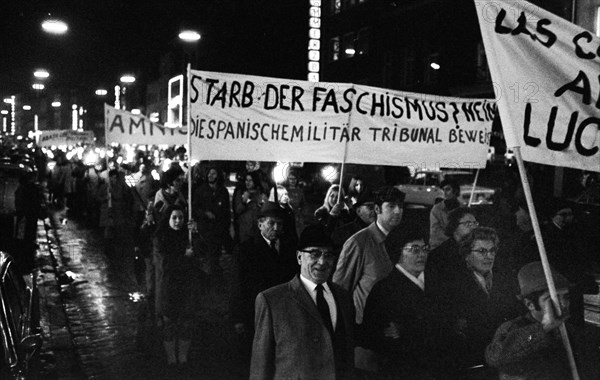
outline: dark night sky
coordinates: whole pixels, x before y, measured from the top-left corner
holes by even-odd
[[[177,34],[182,27],[194,28],[202,33],[202,39],[198,47],[197,69],[303,79],[306,71],[308,1],[301,0],[97,0],[22,0],[18,1],[2,1],[0,8],[0,95],[5,96],[11,92],[30,88],[34,69],[42,67],[50,71],[52,85],[72,87],[76,85],[92,89],[100,85],[111,87],[125,71],[137,73],[140,82],[149,82],[157,77],[158,58],[174,45],[176,49],[181,49]],[[46,34],[41,29],[40,23],[48,14],[66,21],[69,26],[68,34],[60,36]]]

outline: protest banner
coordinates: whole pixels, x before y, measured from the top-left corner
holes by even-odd
[[[506,140],[509,147],[520,146],[524,160],[533,162],[600,172],[600,78],[598,74],[600,65],[600,39],[592,33],[526,1],[512,0],[496,0],[492,1],[475,1],[484,44]]]
[[[170,128],[151,121],[143,115],[138,115],[122,110],[115,108],[105,104],[105,125],[106,143],[132,144],[147,145],[183,145],[186,141],[187,130],[179,128]]]
[[[79,144],[94,144],[94,135],[92,131],[87,131],[59,130],[41,130],[37,145],[42,147],[61,146],[71,146]]]
[[[496,107],[493,101],[480,99],[464,99],[423,95],[349,84],[311,82],[191,70],[190,96],[192,153],[198,159],[229,160],[340,162],[363,164],[404,166],[417,163],[423,166],[485,167],[492,122]]]

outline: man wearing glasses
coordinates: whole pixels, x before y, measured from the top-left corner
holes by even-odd
[[[261,292],[256,299],[255,308],[255,328],[250,373],[250,379],[345,379],[351,377],[354,362],[353,357],[353,330],[354,316],[352,302],[347,292],[337,285],[327,282],[334,268],[336,256],[331,239],[321,225],[308,226],[301,235],[296,255],[301,271],[290,281]]]
[[[385,245],[385,241],[390,232],[400,226],[402,219],[405,194],[396,188],[387,186],[379,189],[375,196],[375,211],[377,215],[376,221],[352,236],[344,243],[333,278],[333,282],[341,286],[352,294],[353,299],[356,310],[356,325],[362,324],[363,318],[363,312],[367,297],[375,283],[384,278],[392,271],[393,265],[390,259]],[[355,365],[358,369],[369,372],[377,371],[376,359],[372,351],[362,348],[361,335],[357,327],[357,348],[355,352]]]

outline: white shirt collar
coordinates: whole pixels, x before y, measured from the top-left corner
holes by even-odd
[[[304,286],[311,295],[316,291],[317,284],[313,282],[301,274],[300,275],[300,279],[302,282]],[[323,287],[325,292],[329,294],[330,290],[326,282],[321,284]]]
[[[400,264],[396,264],[395,267],[410,280],[418,286],[424,291],[425,285],[425,280],[424,271],[417,277],[416,277],[404,269]]]
[[[379,220],[377,220],[376,223],[377,227],[381,230],[384,235],[386,236],[388,235],[390,231],[386,229],[380,224]]]

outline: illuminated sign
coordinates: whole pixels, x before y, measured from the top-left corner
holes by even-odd
[[[309,17],[309,33],[308,56],[308,80],[312,82],[319,82],[319,75],[320,67],[319,63],[320,59],[321,17],[321,0],[310,0]]]

